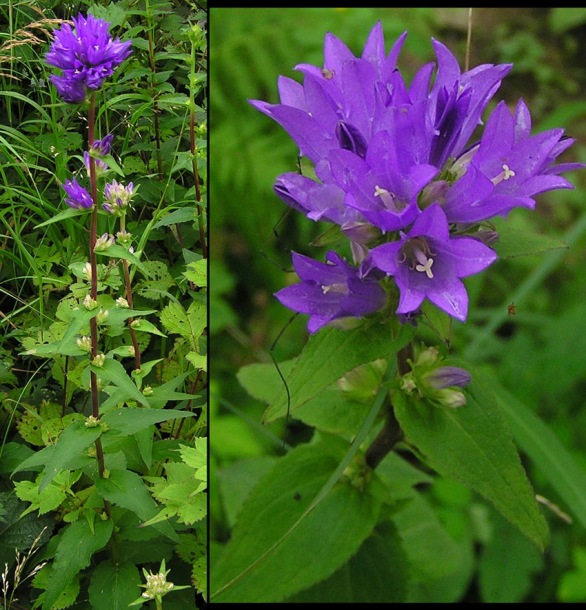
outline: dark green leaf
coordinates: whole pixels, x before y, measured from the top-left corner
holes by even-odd
[[[394,525],[385,521],[377,526],[371,536],[366,539],[356,554],[343,566],[329,578],[286,601],[296,603],[350,603],[354,604],[375,603],[401,603],[406,601],[407,587],[409,576],[409,567],[408,560],[402,547],[402,542]]]
[[[103,414],[102,421],[108,425],[109,433],[113,433],[125,436],[132,435],[154,424],[169,420],[189,417],[193,417],[195,413],[184,411],[177,411],[169,409],[127,408],[122,408]]]
[[[552,430],[518,399],[510,392],[503,387],[494,376],[490,374],[490,379],[500,407],[505,415],[509,426],[519,446],[534,462],[548,479],[549,483],[564,501],[568,510],[586,527],[586,471],[572,456]]]
[[[332,456],[330,450],[317,444],[297,447],[278,462],[254,487],[243,506],[226,550],[214,565],[214,572],[211,576],[212,593],[211,600],[218,602],[277,602],[330,576],[354,554],[372,531],[378,514],[378,504],[370,495],[367,481],[362,489],[346,480],[339,480],[319,502],[312,503],[336,468],[339,460]],[[308,561],[308,544],[311,544],[311,561]]]
[[[154,517],[158,512],[157,506],[150,494],[142,478],[137,474],[128,470],[112,470],[107,478],[97,478],[96,483],[96,488],[101,497],[108,502],[129,510],[135,514],[144,522]],[[179,540],[174,530],[167,522],[154,524],[153,527],[174,541]]]
[[[333,328],[324,328],[310,338],[297,360],[293,369],[286,379],[288,390],[282,389],[264,414],[264,421],[269,422],[286,414],[288,407],[288,395],[291,397],[290,411],[292,415],[299,407],[313,398],[349,371],[360,365],[382,358],[394,358],[397,351],[408,343],[415,333],[415,328],[409,325],[402,326],[394,336],[390,324],[370,323],[351,330],[341,330]]]
[[[396,416],[407,438],[422,454],[429,465],[442,475],[458,479],[486,498],[512,523],[516,526],[542,550],[547,545],[549,534],[547,524],[536,502],[534,492],[528,480],[503,416],[489,387],[480,376],[471,371],[473,380],[467,394],[467,405],[458,409],[452,409],[433,406],[419,399],[398,392],[393,397]]]
[[[115,563],[108,559],[101,562],[92,572],[89,588],[90,603],[94,610],[127,610],[129,604],[140,595],[143,590],[138,587],[143,584],[140,573],[134,564],[127,561],[123,563]]]
[[[82,570],[88,566],[94,553],[104,547],[110,539],[113,529],[113,521],[96,519],[92,529],[86,519],[81,519],[69,525],[64,529],[58,544],[47,588],[44,595],[42,610],[51,610],[60,593],[65,589],[70,581]]]

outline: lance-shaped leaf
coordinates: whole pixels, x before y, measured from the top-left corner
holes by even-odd
[[[472,373],[472,382],[467,389],[467,405],[457,409],[434,406],[414,396],[409,397],[399,391],[392,397],[396,416],[406,436],[407,441],[419,451],[428,465],[441,474],[459,480],[487,499],[515,526],[543,550],[548,543],[549,533],[547,524],[536,502],[534,492],[519,458],[519,454],[494,396],[482,378]]]
[[[177,411],[169,409],[129,408],[122,408],[104,414],[101,419],[108,427],[108,433],[114,433],[124,436],[128,436],[136,433],[143,429],[160,422],[176,419],[195,416],[195,413],[184,411]]]

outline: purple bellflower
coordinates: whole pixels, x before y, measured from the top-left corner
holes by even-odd
[[[425,298],[458,320],[465,321],[468,308],[468,297],[465,287],[460,278],[480,272],[496,260],[497,256],[493,250],[475,238],[462,236],[450,237],[447,218],[440,205],[436,203],[424,210],[407,233],[401,233],[400,240],[386,243],[371,249],[370,258],[375,267],[394,277],[400,292],[397,314],[405,314],[417,310]]]
[[[297,266],[303,269],[302,284],[295,288],[297,298],[280,300],[292,309],[310,314],[312,330],[343,314],[360,316],[380,310],[374,279],[381,272],[392,278],[400,291],[396,312],[401,320],[414,321],[425,298],[457,320],[466,321],[469,300],[461,278],[480,272],[496,260],[497,254],[486,245],[484,221],[509,214],[515,207],[535,208],[535,196],[549,190],[574,188],[560,173],[584,167],[578,163],[556,163],[556,159],[574,142],[559,128],[532,135],[530,111],[522,100],[513,111],[500,101],[485,121],[482,116],[513,64],[483,64],[462,73],[456,57],[439,41],[431,39],[436,61],[426,64],[406,84],[396,64],[407,34],[401,34],[387,55],[380,21],[371,30],[361,56],[355,56],[341,40],[328,33],[325,38],[323,68],[301,63],[294,68],[302,74],[302,83],[282,75],[278,80],[279,104],[249,99],[252,106],[277,122],[293,139],[302,155],[313,162],[316,179],[288,172],[278,177],[273,190],[286,204],[313,220],[336,223],[349,239],[354,262],[361,267],[357,277],[367,280],[373,303],[369,308],[364,301],[368,292],[360,290],[361,310],[343,307],[340,300],[332,304],[333,293],[321,291],[323,264],[297,258]],[[339,274],[346,267],[330,253],[327,258]],[[471,140],[479,126],[483,127],[477,140]],[[328,314],[321,315],[321,301]],[[284,295],[295,294],[288,287]]]
[[[105,79],[113,74],[114,70],[131,54],[131,41],[121,42],[118,38],[114,39],[108,33],[110,23],[89,15],[85,18],[82,14],[72,18],[75,29],[68,23],[64,23],[55,33],[54,40],[45,58],[48,64],[62,70],[62,76],[54,75],[50,77],[60,96],[68,103],[80,103],[84,101],[88,90],[97,90]]]
[[[69,207],[77,209],[88,209],[93,207],[93,201],[87,190],[78,183],[76,177],[71,180],[67,180],[61,185],[67,195],[65,202]]]
[[[348,317],[361,317],[372,313],[384,307],[386,302],[386,294],[377,281],[369,278],[360,278],[358,269],[349,264],[336,253],[331,251],[326,254],[326,264],[294,252],[292,258],[295,270],[302,281],[278,291],[275,295],[281,303],[293,310],[310,316],[307,328],[310,333],[314,333],[326,324],[333,320]]]

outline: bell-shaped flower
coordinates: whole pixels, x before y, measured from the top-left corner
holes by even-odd
[[[308,257],[297,253],[292,254],[294,269],[302,281],[278,291],[275,295],[282,304],[294,311],[310,315],[307,328],[310,333],[315,333],[319,328],[336,319],[351,317],[362,317],[373,313],[384,307],[386,302],[386,295],[379,282],[371,277],[361,278],[356,267],[349,264],[336,253],[331,251],[326,254],[326,263],[319,262]]]
[[[380,245],[371,250],[369,263],[394,278],[400,292],[397,314],[406,314],[416,311],[426,298],[451,316],[461,321],[466,321],[468,306],[468,296],[461,278],[480,272],[496,260],[497,254],[487,246],[474,238],[462,236],[450,236],[448,221],[440,205],[435,203],[424,210],[418,217],[409,231],[401,234],[400,240]]]

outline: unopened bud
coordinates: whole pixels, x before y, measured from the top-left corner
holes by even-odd
[[[101,367],[104,365],[105,361],[105,354],[101,353],[102,354],[97,354],[93,359],[91,364],[97,367]]]
[[[109,314],[109,310],[105,310],[101,308],[99,313],[98,313],[96,317],[96,321],[98,325],[103,324],[108,317]]]
[[[84,351],[89,352],[90,352],[92,347],[91,342],[91,338],[88,336],[83,336],[79,338],[76,340],[78,347]]]
[[[92,268],[90,263],[86,262],[82,270],[82,276],[83,274],[84,278],[91,282],[92,276]]]
[[[431,371],[425,376],[425,380],[435,389],[439,390],[453,386],[464,387],[470,383],[471,379],[470,373],[463,368],[452,366],[441,366]]]
[[[112,236],[107,233],[104,233],[97,239],[95,244],[94,251],[98,252],[107,250],[110,246],[114,244],[115,239],[113,235]]]
[[[117,307],[124,308],[129,308],[129,304],[127,300],[125,298],[121,297],[119,297],[115,302]]]
[[[460,390],[456,388],[444,388],[446,389],[439,390],[435,398],[438,402],[444,406],[454,409],[462,407],[466,405],[466,397],[464,393]]]
[[[98,305],[97,301],[94,299],[88,294],[84,299],[83,304],[86,309],[91,310],[95,309]]]

